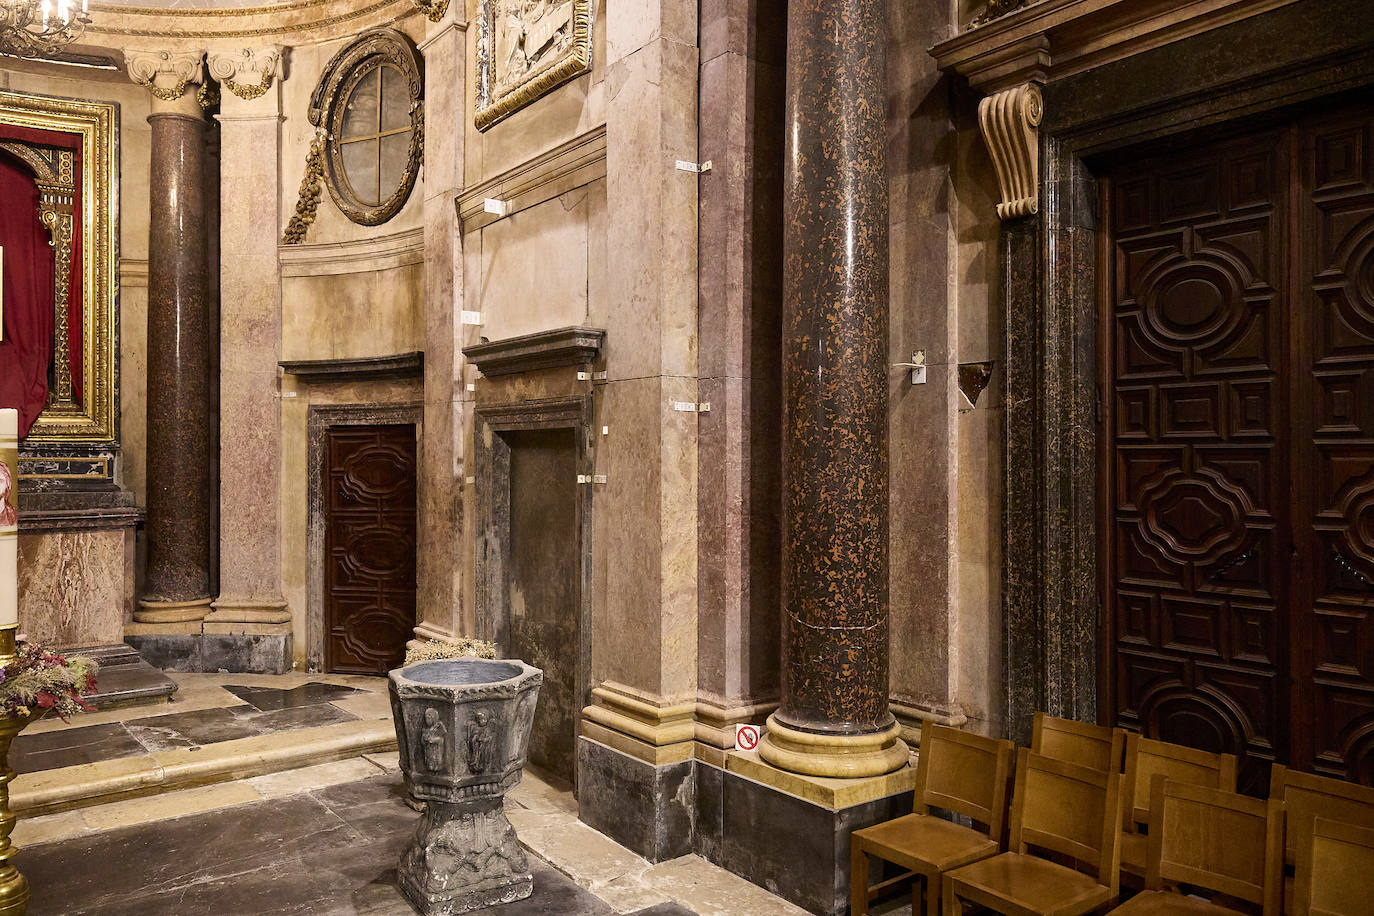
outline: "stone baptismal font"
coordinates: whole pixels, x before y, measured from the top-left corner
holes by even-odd
[[[464,658],[423,662],[390,672],[390,691],[402,769],[413,797],[427,804],[422,819],[398,866],[398,881],[405,896],[424,916],[448,916],[529,897],[533,887],[526,857],[502,808],[505,793],[520,781],[543,672],[519,661]]]

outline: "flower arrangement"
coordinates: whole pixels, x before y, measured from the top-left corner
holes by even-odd
[[[94,709],[81,698],[95,693],[98,662],[85,656],[64,656],[38,645],[25,642],[19,646],[18,654],[0,669],[0,715],[7,717],[23,717],[54,712],[65,721],[69,716]]]
[[[408,665],[423,661],[453,658],[470,657],[493,659],[497,657],[495,644],[490,641],[462,637],[452,640],[431,639],[407,650],[404,664]]]

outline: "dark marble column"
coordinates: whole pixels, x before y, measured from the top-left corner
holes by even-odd
[[[136,620],[157,623],[198,620],[206,615],[210,604],[212,463],[210,397],[212,332],[209,327],[207,241],[205,205],[205,121],[194,102],[195,86],[189,86],[190,105],[180,100],[156,106],[148,119],[152,128],[148,302],[147,457],[147,564],[144,590]]]
[[[888,195],[886,165],[885,0],[790,0],[788,27],[784,199],[783,430],[783,635],[781,708],[771,718],[762,757],[782,769],[822,776],[872,776],[904,766],[908,756],[888,707]]]

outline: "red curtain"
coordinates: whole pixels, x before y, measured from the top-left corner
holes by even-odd
[[[19,435],[22,440],[46,403],[49,371],[53,355],[54,250],[50,246],[50,236],[39,220],[39,195],[31,170],[9,156],[0,152],[0,246],[4,246],[3,283],[3,338],[0,342],[0,406],[19,409]]]
[[[54,252],[49,243],[51,237],[38,221],[38,197],[33,175],[25,165],[0,154],[0,167],[25,178],[29,189],[22,198],[10,175],[0,187],[0,245],[5,246],[5,340],[0,343],[0,406],[14,406],[20,409],[20,438],[24,437],[46,402],[53,343]],[[81,402],[84,364],[83,225],[82,135],[0,125],[0,138],[74,151],[76,192],[73,204],[73,238],[68,303],[69,366],[75,400]],[[16,348],[11,350],[11,275],[26,264],[36,265],[43,277],[34,292],[43,296],[43,316],[26,329],[16,329]],[[11,223],[27,226],[30,218],[42,234],[42,250],[31,259],[13,256],[4,235],[12,230]],[[41,362],[41,391],[32,380],[32,374]],[[44,337],[28,339],[28,335],[42,333]],[[46,348],[38,345],[38,340],[46,340]]]

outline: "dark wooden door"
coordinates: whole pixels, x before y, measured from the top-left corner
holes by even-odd
[[[336,426],[327,430],[325,478],[326,542],[326,668],[333,673],[383,674],[403,661],[406,642],[414,636],[416,592],[416,428],[412,425]]]
[[[1374,781],[1374,515],[1374,181],[1369,114],[1347,112],[1121,166],[1110,176],[1111,292],[1107,320],[1109,411],[1107,603],[1112,643],[1111,719],[1167,740],[1242,755],[1242,786],[1261,791],[1270,760],[1366,782]]]
[[[1293,609],[1300,630],[1309,634],[1297,666],[1301,708],[1310,711],[1313,728],[1295,739],[1294,758],[1318,772],[1374,784],[1374,110],[1317,119],[1303,126],[1297,141],[1302,155],[1300,220],[1302,245],[1297,281],[1299,325],[1295,349],[1296,396],[1304,405],[1295,434],[1299,451],[1296,537],[1298,572]]]

